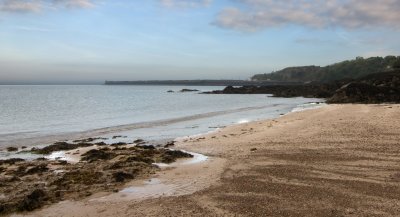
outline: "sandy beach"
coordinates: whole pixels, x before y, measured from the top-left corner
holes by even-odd
[[[329,105],[322,108],[287,114],[277,119],[249,123],[228,127],[217,132],[179,142],[174,148],[203,154],[209,157],[206,161],[191,164],[182,162],[165,168],[149,179],[135,181],[126,185],[132,189],[112,194],[95,194],[81,201],[65,201],[25,215],[28,216],[398,216],[400,210],[400,105]]]

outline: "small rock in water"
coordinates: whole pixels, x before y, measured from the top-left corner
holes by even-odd
[[[179,91],[182,92],[196,92],[200,90],[195,89],[183,89]]]
[[[171,141],[167,143],[164,147],[166,148],[170,147],[175,146],[175,142],[173,141]]]
[[[138,139],[134,141],[133,142],[133,143],[138,144],[143,144],[146,142],[142,139]]]
[[[14,147],[7,147],[7,151],[10,152],[14,152],[18,151],[18,148]]]

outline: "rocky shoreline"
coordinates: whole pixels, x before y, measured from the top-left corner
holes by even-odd
[[[393,70],[395,71],[377,73],[369,75],[359,79],[353,80],[347,79],[329,83],[315,83],[299,85],[287,85],[265,86],[251,86],[235,87],[229,86],[222,90],[207,92],[204,94],[271,94],[275,97],[295,97],[318,98],[326,98],[328,103],[365,103],[369,104],[374,103],[400,103],[400,70]]]
[[[78,162],[74,163],[59,159],[51,160],[44,158],[39,158],[32,161],[16,158],[4,160],[0,160],[0,205],[0,215],[16,212],[32,211],[41,207],[61,201],[66,200],[76,200],[84,198],[98,192],[117,192],[128,182],[134,179],[146,178],[160,169],[154,163],[171,163],[181,158],[189,158],[194,157],[190,154],[182,151],[168,149],[167,147],[173,146],[173,141],[164,146],[143,145],[144,140],[137,140],[133,144],[121,143],[116,143],[109,145],[102,142],[98,143],[89,143],[90,140],[82,140],[77,143],[58,142],[46,147],[40,149],[36,148],[32,148],[30,152],[38,154],[49,154],[61,151],[66,151],[65,154],[77,156]]]

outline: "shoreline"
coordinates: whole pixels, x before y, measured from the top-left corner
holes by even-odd
[[[191,215],[202,216],[206,215],[281,216],[397,216],[400,202],[400,160],[398,143],[400,136],[397,130],[400,125],[400,105],[389,104],[385,105],[329,105],[319,109],[292,113],[273,120],[259,121],[228,127],[220,131],[204,136],[206,138],[177,143],[175,148],[204,154],[214,159],[225,159],[224,163],[219,162],[207,166],[212,175],[200,174],[200,177],[205,176],[209,185],[185,195],[146,199],[141,201],[131,200],[114,202],[82,201],[60,203],[29,214],[28,216],[53,216],[57,215],[74,216],[128,216],[139,215],[150,216],[165,215],[176,216]],[[190,168],[184,173],[190,180],[194,180],[200,169]],[[172,177],[177,174],[184,174],[173,169],[164,171],[161,175]],[[219,165],[218,169],[213,169],[215,165]],[[69,214],[72,207],[75,212]]]
[[[108,193],[96,190],[92,193],[91,190],[87,191],[86,195],[109,195],[102,197],[107,197],[117,199],[111,195],[119,195],[123,198],[128,198],[140,200],[147,198],[151,198],[158,194],[174,196],[189,194],[207,187],[213,183],[209,180],[204,180],[196,184],[192,183],[192,186],[188,187],[187,184],[182,182],[183,179],[190,183],[192,178],[193,177],[184,176],[177,180],[175,176],[170,177],[168,178],[161,178],[156,185],[151,185],[152,189],[158,186],[159,190],[156,192],[150,191],[150,193],[146,193],[146,189],[141,191],[145,192],[140,197],[132,196],[127,196],[124,192],[125,188],[120,188],[116,194]],[[44,167],[44,171],[40,171],[38,175],[43,176],[42,172],[48,171],[47,166],[50,168],[56,167],[57,169],[53,171],[58,174],[63,174],[73,170],[69,169],[65,170],[58,165],[69,164],[79,164],[81,159],[84,154],[92,150],[105,150],[104,138],[93,138],[91,137],[83,140],[93,140],[92,146],[85,145],[76,149],[68,150],[53,151],[48,155],[43,155],[43,157],[47,159]],[[202,167],[201,170],[208,170],[209,167],[212,167],[214,172],[218,168],[220,169],[220,173],[222,172],[224,159],[222,158],[205,156],[200,154],[188,151],[188,149],[181,149],[177,144],[176,149],[185,151],[195,157],[193,160],[184,160],[187,162],[179,163],[174,163],[170,165],[157,163],[153,164],[160,169],[159,173],[170,170],[192,170],[189,168]],[[177,142],[182,141],[200,140],[205,136],[220,132],[222,128],[218,128],[209,132],[183,137],[179,137],[173,140]],[[149,176],[150,171],[145,171],[143,175],[139,175],[139,179],[124,184],[128,189],[137,186],[134,188],[147,188],[139,183],[147,183],[142,179]],[[37,163],[33,160],[28,158],[27,164],[21,163],[17,163],[18,168],[33,168],[42,167],[45,163]],[[319,105],[319,103],[308,103],[299,105],[290,112],[291,113],[300,108],[305,109]],[[239,123],[232,124],[226,127],[239,126],[244,123],[252,123],[247,121]],[[218,179],[216,173],[205,172],[210,176],[214,176],[214,181]],[[75,199],[87,200],[86,196],[82,195],[78,197],[74,196]],[[5,168],[6,172],[5,180],[7,180],[7,174],[13,174],[9,169]],[[104,144],[100,146],[95,146],[97,140]],[[115,136],[117,139],[126,138],[122,136]],[[126,148],[135,147],[127,143],[127,144]],[[107,141],[107,145],[112,145],[111,141]],[[54,178],[50,177],[51,182],[54,182]],[[19,170],[15,172],[23,174]],[[185,190],[181,190],[182,186],[184,186]],[[67,202],[61,199],[62,203]],[[172,182],[174,184],[164,184]],[[149,145],[154,143],[150,141]],[[119,126],[123,128],[127,126]],[[202,177],[198,177],[198,179],[202,179]],[[72,139],[69,140],[71,143]],[[203,174],[203,172],[198,174]],[[45,148],[46,146],[41,147]],[[9,166],[16,167],[11,165]]]
[[[276,106],[275,105],[271,105],[259,107],[249,107],[224,111],[219,111],[176,118],[138,123],[121,125],[102,128],[79,132],[55,133],[57,134],[39,136],[30,138],[22,138],[13,140],[13,142],[0,141],[0,152],[3,152],[4,156],[10,155],[11,153],[6,151],[6,147],[15,147],[20,149],[20,151],[25,151],[33,147],[44,147],[50,145],[55,142],[70,142],[76,140],[80,140],[88,138],[105,138],[100,140],[110,144],[120,142],[124,142],[128,143],[138,139],[144,139],[154,144],[166,142],[182,138],[188,138],[199,135],[205,135],[219,129],[235,125],[254,121],[267,120],[274,118],[278,118],[280,116],[307,109],[314,109],[326,104],[320,101],[320,98],[319,101],[312,101],[302,104],[300,104],[285,113],[270,117],[261,118],[261,119],[252,117],[254,120],[244,118],[239,122],[235,122],[225,125],[216,124],[215,126],[209,126],[208,131],[187,135],[183,135],[167,138],[150,139],[144,138],[138,135],[134,136],[129,135],[132,131],[139,130],[150,129],[156,127],[161,127],[173,124],[182,123],[195,120],[207,118],[234,113],[263,109]],[[27,149],[22,149],[20,147],[27,147]],[[115,139],[112,137],[118,137]]]
[[[167,167],[146,179],[138,179],[125,185],[128,190],[117,193],[97,193],[85,199],[74,201],[64,201],[30,213],[14,214],[10,216],[106,216],[115,215],[124,216],[141,215],[148,216],[165,215],[178,216],[196,213],[200,216],[209,215],[221,215],[232,216],[236,215],[251,216],[257,215],[288,216],[310,215],[315,216],[358,216],[382,213],[386,216],[393,216],[397,213],[396,204],[400,203],[400,192],[396,189],[400,188],[400,157],[393,153],[400,153],[398,143],[400,136],[396,130],[400,125],[400,105],[392,104],[382,105],[329,105],[316,109],[290,113],[275,119],[258,121],[230,126],[209,134],[199,136],[187,141],[178,141],[173,148],[207,155],[210,159],[197,164]]]

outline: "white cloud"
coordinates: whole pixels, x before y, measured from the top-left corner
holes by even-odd
[[[170,7],[187,8],[200,7],[204,7],[210,5],[212,2],[212,0],[159,0],[163,6]]]
[[[62,6],[69,7],[85,8],[89,8],[94,7],[94,3],[90,0],[52,0],[55,1],[53,2]]]
[[[225,28],[234,29],[242,31],[256,31],[262,29],[273,27],[289,25],[299,25],[314,28],[339,27],[350,29],[374,27],[380,26],[396,28],[400,28],[400,0],[287,0],[283,1],[279,0],[235,0],[241,6],[224,8],[219,14],[213,24]]]
[[[7,12],[39,12],[51,8],[89,8],[94,6],[92,0],[0,0],[0,11]]]
[[[0,0],[0,11],[19,12],[28,12],[26,11],[33,12],[37,12],[41,10],[42,9],[42,5],[40,1],[32,1],[12,0],[4,0],[2,1]]]

